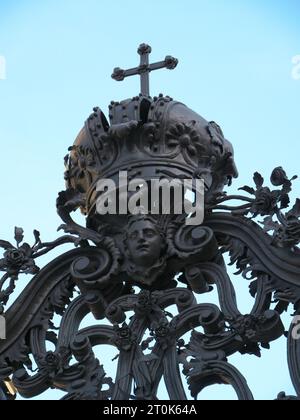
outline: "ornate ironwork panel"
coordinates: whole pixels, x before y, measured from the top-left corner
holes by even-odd
[[[65,159],[66,190],[60,193],[57,200],[57,210],[63,222],[60,228],[62,236],[53,242],[43,242],[39,232],[35,230],[33,245],[24,241],[24,231],[20,228],[15,229],[15,244],[1,240],[0,247],[4,250],[0,265],[3,276],[0,282],[0,314],[6,325],[6,338],[0,341],[0,399],[13,399],[16,392],[25,398],[32,398],[52,388],[64,391],[64,400],[157,400],[159,384],[164,380],[169,398],[176,401],[197,398],[203,389],[213,384],[232,385],[239,399],[250,400],[254,398],[244,377],[228,360],[235,352],[260,356],[261,348],[269,348],[270,343],[286,334],[288,342],[288,361],[296,396],[291,398],[280,392],[278,399],[300,398],[300,339],[296,340],[297,324],[292,322],[290,332],[286,332],[280,316],[292,305],[295,315],[300,315],[300,199],[290,205],[289,194],[296,176],[290,179],[281,167],[275,168],[268,184],[258,172],[254,174],[253,185],[240,188],[240,195],[231,195],[223,190],[238,174],[231,145],[216,122],[208,122],[183,104],[161,94],[153,98],[149,96],[149,72],[161,68],[174,69],[179,61],[169,56],[161,63],[149,64],[150,47],[143,44],[139,49],[141,63],[138,68],[127,70],[115,69],[113,76],[117,81],[136,74],[141,76],[141,94],[119,103],[112,102],[109,107],[109,120],[99,108],[94,109]],[[119,193],[119,173],[126,170],[130,179],[138,178],[146,180],[203,179],[205,188],[205,216],[202,225],[186,225],[184,216],[160,211],[134,215],[100,215],[97,210],[97,201],[101,195],[97,187],[99,180],[108,178],[115,181]],[[233,281],[227,270],[226,255],[244,278],[250,282],[249,289],[254,308],[247,315],[239,312]],[[102,345],[111,346],[118,352],[116,376],[112,379],[93,349]],[[38,268],[38,258],[68,242],[74,248],[55,259],[42,269]],[[22,274],[33,276],[20,295],[10,304],[16,283]],[[198,303],[197,294],[203,303],[213,288],[217,289],[220,304]],[[79,208],[86,217],[86,226],[80,226],[72,218],[71,213]],[[81,322],[90,313],[94,316],[95,324],[82,329]],[[54,351],[47,351],[49,341],[53,346]],[[60,326],[53,325],[59,318]]]

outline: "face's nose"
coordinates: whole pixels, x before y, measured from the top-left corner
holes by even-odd
[[[141,243],[145,242],[145,237],[143,231],[139,231],[138,234],[138,242]]]

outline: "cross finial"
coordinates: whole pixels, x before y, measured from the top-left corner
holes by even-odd
[[[132,68],[127,70],[124,70],[120,68],[115,68],[111,78],[118,81],[123,81],[127,77],[136,75],[140,75],[141,83],[141,94],[145,96],[150,96],[149,77],[149,72],[163,68],[171,70],[175,69],[178,63],[177,59],[171,56],[166,56],[165,60],[163,61],[152,64],[149,64],[149,56],[152,50],[150,46],[146,44],[141,44],[138,49],[138,53],[140,56],[140,63],[139,67]]]

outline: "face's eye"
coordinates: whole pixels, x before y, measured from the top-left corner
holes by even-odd
[[[136,240],[138,236],[138,232],[136,230],[135,232],[131,233],[129,237],[129,239],[134,240]]]
[[[154,230],[150,229],[146,229],[144,232],[145,237],[150,238],[152,238],[156,236],[156,232]]]

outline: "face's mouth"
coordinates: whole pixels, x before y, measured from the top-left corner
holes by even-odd
[[[141,245],[140,244],[137,248],[136,247],[137,251],[148,251],[149,249],[149,245],[145,244]]]

